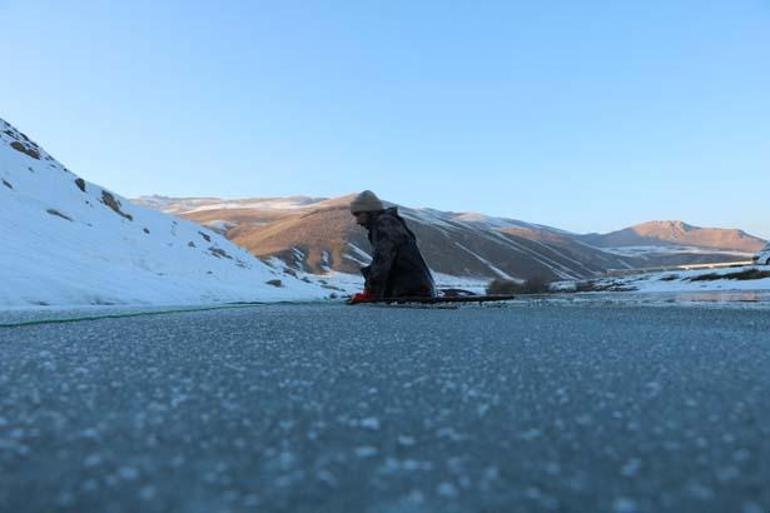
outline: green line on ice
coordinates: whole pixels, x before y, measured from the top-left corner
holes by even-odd
[[[121,314],[109,314],[78,317],[46,319],[25,321],[14,323],[0,323],[0,328],[15,328],[51,324],[56,324],[113,319],[161,315],[181,313],[239,309],[248,308],[256,306],[283,304],[302,304],[304,303],[282,302],[263,303],[259,302],[251,302],[247,303],[241,303],[210,307],[151,311],[137,312]]]

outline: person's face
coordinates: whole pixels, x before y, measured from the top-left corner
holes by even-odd
[[[366,226],[369,222],[369,213],[367,212],[357,212],[359,213],[354,214],[356,221],[357,224],[361,226]]]

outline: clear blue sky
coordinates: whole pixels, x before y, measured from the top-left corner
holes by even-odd
[[[528,1],[206,1],[70,1],[0,0],[0,28],[4,50],[0,72],[0,116],[27,132],[74,172],[125,195],[334,196],[370,187],[387,199],[408,205],[509,216],[577,231],[607,231],[650,219],[682,219],[698,225],[737,227],[770,238],[770,0]]]

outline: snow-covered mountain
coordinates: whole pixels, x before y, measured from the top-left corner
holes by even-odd
[[[446,212],[434,209],[401,207],[399,211],[416,234],[421,248],[431,269],[439,275],[488,281],[493,278],[524,279],[535,277],[550,279],[575,279],[602,275],[608,268],[627,268],[632,265],[625,258],[585,244],[562,230],[511,219],[486,216],[482,214]],[[299,271],[322,274],[331,271],[354,274],[370,260],[371,250],[364,230],[356,225],[349,211],[351,195],[320,201],[315,199],[299,206],[288,198],[224,200],[201,199],[188,209],[190,199],[175,201],[164,197],[163,211],[173,213],[220,231],[229,239],[257,256],[268,259],[279,259]],[[155,196],[133,200],[142,205],[153,207],[160,202]],[[281,207],[288,202],[292,208]]]
[[[142,304],[182,304],[322,298],[331,292],[317,283],[309,283],[283,273],[281,268],[272,268],[218,234],[189,221],[137,206],[115,193],[76,176],[48,154],[39,146],[4,120],[0,120],[0,306],[31,305]]]
[[[199,212],[224,209],[235,210],[257,209],[262,210],[290,210],[304,208],[325,200],[325,198],[315,198],[303,196],[296,196],[290,197],[223,200],[213,197],[174,198],[155,195],[141,197],[133,201],[137,204],[169,214],[175,214]]]
[[[557,280],[597,277],[610,269],[642,268],[685,264],[747,260],[746,249],[765,242],[737,231],[700,229],[676,222],[666,230],[654,224],[658,238],[581,235],[554,228],[513,219],[488,216],[480,213],[448,212],[427,208],[400,207],[400,211],[415,232],[430,267],[440,275],[487,280],[497,277],[523,279],[536,277]],[[331,271],[354,273],[370,260],[370,249],[363,230],[354,223],[347,208],[352,196],[322,200],[310,197],[225,199],[215,198],[174,198],[150,196],[133,200],[139,204],[181,216],[218,231],[253,254],[273,261],[277,258],[298,271],[321,274]],[[666,233],[673,235],[685,230],[690,234],[670,241],[663,240]],[[640,231],[651,237],[650,230]],[[639,245],[629,246],[630,241]]]

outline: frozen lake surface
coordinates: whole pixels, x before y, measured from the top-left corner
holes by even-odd
[[[486,307],[428,308],[326,305],[276,305],[0,328],[0,510],[18,512],[56,511],[91,512],[530,512],[534,511],[679,512],[763,512],[770,507],[770,319],[765,298],[706,300],[612,294],[536,299]],[[0,324],[126,313],[126,308],[17,311],[0,314]]]

